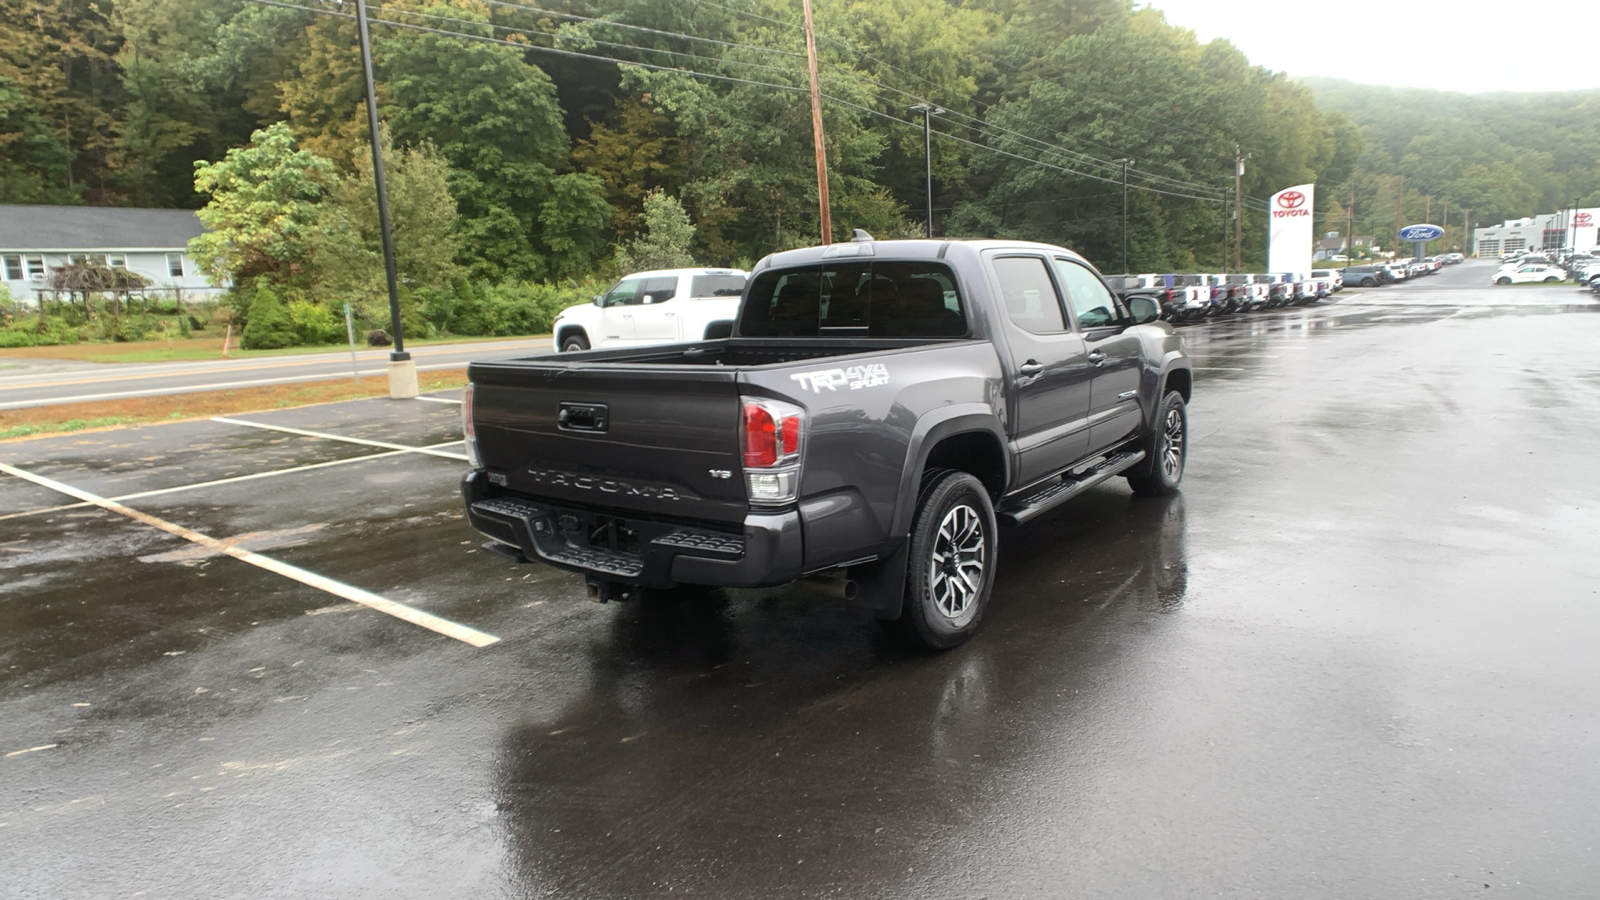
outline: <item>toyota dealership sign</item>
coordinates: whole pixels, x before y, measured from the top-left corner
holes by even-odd
[[[1268,271],[1274,273],[1307,273],[1312,267],[1312,256],[1314,236],[1314,184],[1305,184],[1288,188],[1277,193],[1270,200]]]

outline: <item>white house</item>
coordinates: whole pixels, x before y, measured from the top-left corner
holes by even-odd
[[[32,205],[0,205],[0,279],[15,300],[32,306],[38,299],[40,290],[47,287],[49,270],[76,261],[90,261],[136,272],[152,280],[152,289],[178,290],[194,300],[213,295],[216,289],[187,255],[187,242],[203,232],[202,224],[192,210]]]

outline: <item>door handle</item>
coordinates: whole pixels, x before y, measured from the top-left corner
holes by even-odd
[[[1106,354],[1098,350],[1088,353],[1087,360],[1097,366],[1101,365],[1106,359]]]
[[[1043,364],[1031,359],[1019,367],[1019,374],[1024,377],[1035,377],[1043,373],[1046,367]]]

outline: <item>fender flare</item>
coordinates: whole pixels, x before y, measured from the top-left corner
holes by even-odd
[[[945,438],[966,433],[983,433],[993,437],[1000,448],[1003,467],[1001,485],[1009,485],[1011,464],[1007,438],[993,409],[989,405],[981,403],[964,403],[943,407],[926,414],[918,420],[909,440],[905,465],[902,471],[897,502],[888,533],[897,540],[908,535],[918,496],[921,476],[932,448]]]
[[[878,561],[850,567],[850,577],[861,584],[861,592],[855,605],[872,611],[878,619],[897,620],[902,613],[907,572],[910,524],[920,492],[920,479],[932,448],[947,437],[972,433],[988,434],[995,438],[1001,450],[1003,485],[1009,485],[1011,463],[1006,438],[993,408],[981,403],[964,403],[941,408],[919,418],[908,444],[905,467],[902,471],[900,489],[889,533],[891,537]]]

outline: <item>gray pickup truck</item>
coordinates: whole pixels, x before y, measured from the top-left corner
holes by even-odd
[[[1179,338],[1150,298],[1117,299],[1091,265],[1070,250],[1036,243],[990,240],[875,241],[860,233],[853,242],[772,254],[756,264],[729,337],[660,347],[591,351],[471,364],[463,412],[472,470],[461,483],[469,522],[502,554],[583,573],[593,600],[630,599],[677,585],[760,587],[802,581],[871,611],[914,640],[936,649],[955,646],[974,633],[994,585],[999,524],[1021,525],[1111,477],[1124,476],[1137,494],[1166,494],[1177,490],[1185,466],[1192,370]]]

